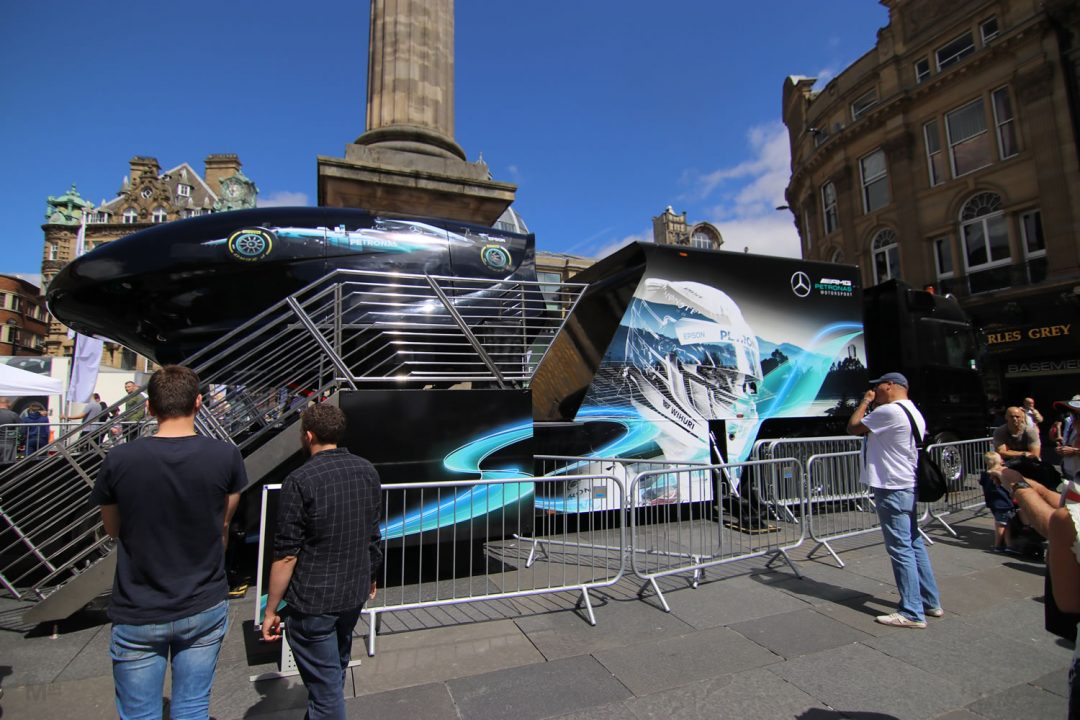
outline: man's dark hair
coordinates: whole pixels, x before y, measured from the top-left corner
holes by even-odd
[[[343,438],[346,426],[345,414],[337,407],[328,403],[321,403],[309,407],[304,410],[301,417],[301,429],[305,432],[311,431],[319,443],[337,445]]]
[[[147,387],[149,406],[157,420],[164,420],[192,415],[194,412],[196,399],[199,394],[199,378],[193,369],[177,365],[166,365],[152,374]]]

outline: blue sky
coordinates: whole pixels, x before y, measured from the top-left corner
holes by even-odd
[[[536,235],[538,249],[599,257],[633,238],[651,239],[651,218],[670,204],[693,222],[707,219],[720,225],[727,249],[795,256],[799,248],[789,212],[777,212],[790,169],[787,137],[780,118],[782,82],[790,74],[828,79],[873,47],[877,29],[887,24],[887,10],[874,0],[831,0],[827,2],[704,0],[458,0],[456,4],[456,139],[472,161],[482,154],[496,179],[519,184],[516,207]],[[263,0],[92,3],[58,0],[52,3],[6,2],[0,6],[0,154],[6,165],[0,177],[0,233],[4,249],[0,272],[39,272],[46,200],[76,183],[81,194],[96,203],[116,196],[132,155],[152,155],[167,169],[187,161],[200,172],[207,153],[237,152],[265,204],[315,204],[317,155],[344,157],[345,146],[364,130],[368,2],[333,0],[303,3]]]

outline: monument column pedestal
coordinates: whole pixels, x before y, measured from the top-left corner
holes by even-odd
[[[453,138],[453,0],[371,0],[371,12],[367,102],[367,131],[346,148],[345,158],[318,156],[318,205],[333,207],[357,207],[374,211],[443,217],[491,226],[514,200],[516,185],[492,180],[487,165],[481,161],[470,163]]]

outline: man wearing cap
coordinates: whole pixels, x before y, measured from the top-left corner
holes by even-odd
[[[1041,454],[1041,445],[1038,432],[1038,427],[1027,425],[1027,416],[1022,407],[1007,407],[1005,424],[995,429],[993,435],[993,446],[1006,462],[1013,460],[1028,459],[1038,459]]]
[[[1080,436],[1080,395],[1074,395],[1071,400],[1055,402],[1054,407],[1067,413],[1063,426],[1058,438],[1057,454],[1062,458],[1061,468],[1066,480],[1080,480]]]
[[[876,617],[876,622],[890,626],[920,629],[927,627],[925,616],[943,617],[938,588],[928,554],[917,525],[915,486],[917,450],[912,434],[912,423],[919,438],[925,435],[926,423],[919,410],[908,398],[908,379],[900,373],[890,372],[870,381],[871,389],[867,391],[849,420],[847,430],[849,434],[865,437],[861,481],[872,489],[875,504],[900,597],[898,612]]]

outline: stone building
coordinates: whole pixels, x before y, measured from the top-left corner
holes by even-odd
[[[688,224],[686,212],[677,215],[669,204],[661,215],[652,218],[654,242],[658,244],[677,245],[683,245],[703,249],[719,250],[723,244],[722,235],[716,226],[707,222],[699,222],[692,225]]]
[[[252,181],[243,174],[238,156],[234,154],[212,154],[205,159],[205,173],[201,176],[187,162],[163,172],[156,158],[143,156],[132,157],[129,164],[129,175],[124,177],[117,196],[96,206],[80,196],[74,185],[65,194],[47,199],[46,223],[42,226],[45,235],[42,265],[42,285],[44,289],[64,265],[75,257],[78,232],[85,212],[87,219],[84,241],[85,251],[155,224],[216,212],[254,207],[257,189]],[[147,369],[146,359],[115,343],[106,343],[102,360],[104,366],[143,370]],[[54,356],[69,356],[72,352],[72,341],[67,335],[67,327],[50,317],[43,353]]]
[[[792,175],[786,196],[800,234],[804,258],[860,264],[866,286],[894,278],[957,295],[983,331],[988,344],[987,389],[1010,403],[1032,394],[1048,408],[1051,400],[1069,397],[1080,388],[1080,344],[1073,333],[1080,308],[1080,77],[1080,4],[1066,0],[964,0],[947,3],[931,0],[880,0],[890,14],[872,49],[819,89],[814,78],[790,77],[784,82],[782,108],[791,143]]]
[[[34,356],[41,355],[45,345],[45,338],[47,331],[47,314],[40,289],[33,278],[18,274],[1,274],[0,279],[0,356]]]

